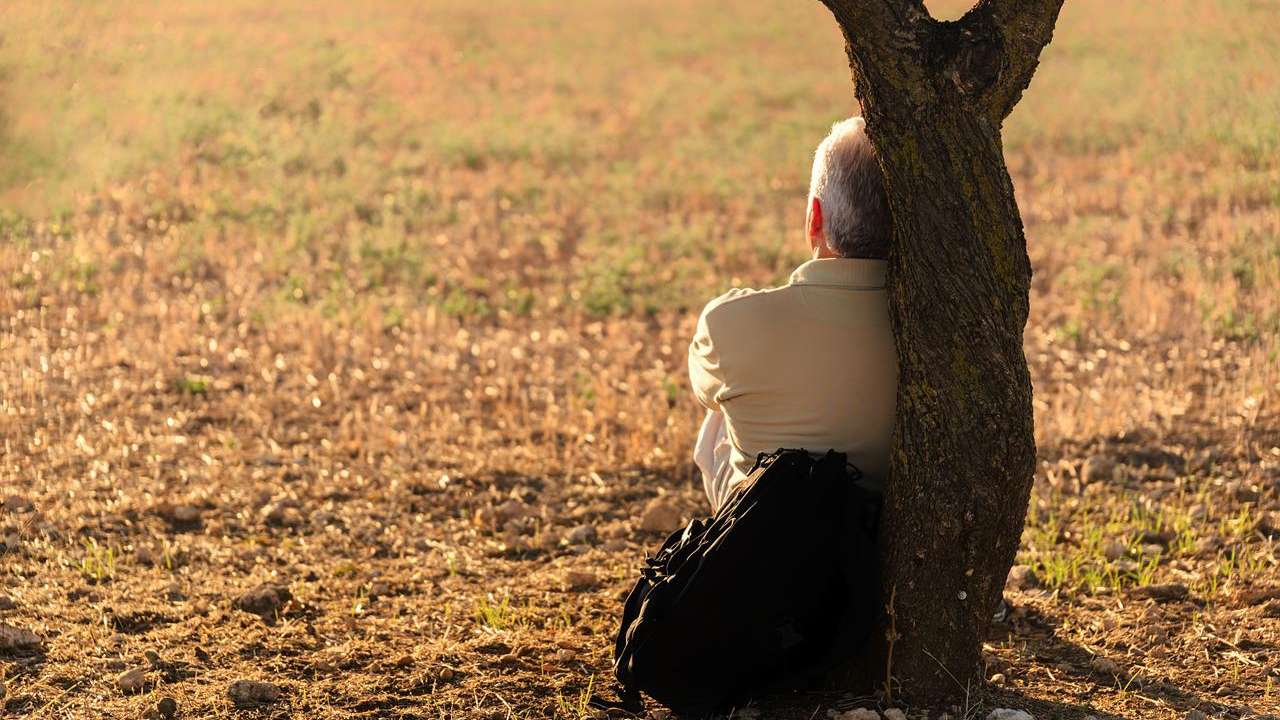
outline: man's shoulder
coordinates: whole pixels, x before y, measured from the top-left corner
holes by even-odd
[[[786,300],[790,286],[785,285],[776,287],[760,289],[744,288],[734,288],[710,301],[704,308],[701,314],[702,319],[709,327],[728,324],[732,325],[760,320],[762,309],[776,306]]]

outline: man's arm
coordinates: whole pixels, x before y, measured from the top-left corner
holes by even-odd
[[[702,405],[712,411],[722,411],[718,397],[725,387],[725,382],[720,355],[712,340],[708,323],[708,312],[711,308],[710,304],[699,317],[694,337],[689,347],[688,360],[689,375],[695,396]]]

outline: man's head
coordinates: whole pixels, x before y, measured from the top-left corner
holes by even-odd
[[[835,257],[883,259],[887,258],[891,234],[891,219],[881,171],[873,149],[865,133],[865,122],[862,117],[854,117],[834,124],[830,133],[817,148],[812,171],[806,227],[809,242],[817,257]]]

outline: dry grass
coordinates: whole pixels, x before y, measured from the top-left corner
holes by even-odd
[[[703,511],[688,456],[698,412],[685,387],[684,348],[700,303],[731,285],[776,283],[798,260],[807,157],[825,125],[853,109],[838,33],[817,3],[519,4],[234,2],[153,4],[9,3],[0,9],[0,492],[0,591],[14,601],[0,621],[43,636],[37,652],[0,651],[9,714],[36,717],[138,717],[164,695],[178,699],[181,717],[239,717],[225,691],[236,677],[279,682],[284,696],[252,717],[577,717],[608,675],[609,635],[637,559],[658,539],[634,527],[645,501],[665,494],[687,515]],[[1026,346],[1035,379],[1042,464],[1022,553],[1045,587],[1009,593],[1014,610],[987,651],[1004,683],[980,689],[981,702],[1032,708],[1042,717],[1179,718],[1193,706],[1232,718],[1280,710],[1280,550],[1266,514],[1280,509],[1280,52],[1277,16],[1267,5],[1183,0],[1152,6],[1071,0],[1033,87],[1005,133],[1036,274]],[[263,620],[233,606],[240,594],[266,580],[288,586],[293,599]],[[113,678],[130,667],[147,667],[147,693],[123,696]],[[807,718],[832,698],[792,698],[767,713]],[[1143,598],[1169,583],[1186,586],[1186,598]]]

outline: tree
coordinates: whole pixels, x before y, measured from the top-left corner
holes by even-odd
[[[981,641],[999,601],[1023,529],[1035,464],[1031,383],[1022,343],[1028,308],[1031,271],[1022,224],[1003,154],[999,129],[1033,76],[1041,50],[1049,42],[1063,0],[982,0],[957,21],[935,21],[920,0],[823,0],[841,27],[868,133],[881,161],[894,224],[889,270],[891,312],[900,366],[898,416],[882,533],[886,598],[892,597],[895,638],[887,661],[901,691],[915,702],[932,704],[962,695],[979,671]]]

